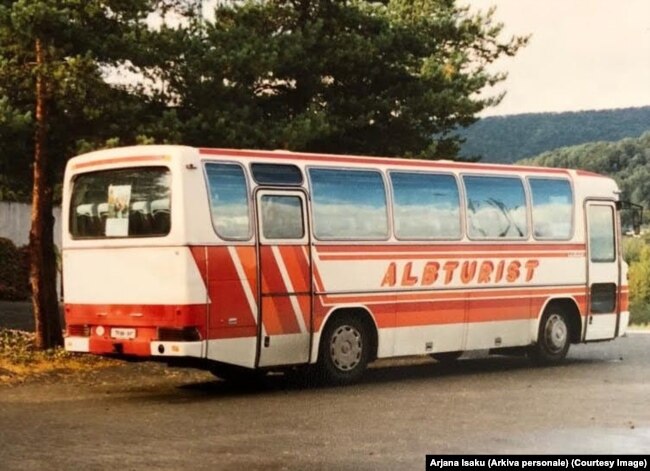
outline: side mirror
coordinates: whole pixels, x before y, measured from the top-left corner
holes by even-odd
[[[631,214],[630,215],[633,232],[636,236],[640,234],[643,214],[643,206],[627,201],[619,201],[617,204],[617,209],[622,210],[629,210]]]
[[[642,216],[642,208],[637,209],[635,208],[632,213],[632,223],[633,231],[635,235],[639,235],[641,230]]]

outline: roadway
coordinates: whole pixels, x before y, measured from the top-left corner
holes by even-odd
[[[650,334],[632,334],[613,342],[573,346],[567,362],[558,367],[534,368],[523,358],[489,357],[479,354],[448,367],[423,358],[381,362],[372,368],[360,384],[350,387],[315,388],[275,375],[256,388],[239,389],[199,371],[171,369],[150,363],[126,364],[87,374],[64,377],[46,376],[18,385],[0,387],[0,461],[3,469],[166,469],[221,470],[256,469],[273,470],[296,469],[370,470],[423,469],[425,453],[650,453]]]

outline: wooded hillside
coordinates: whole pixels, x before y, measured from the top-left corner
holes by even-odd
[[[558,148],[597,141],[617,141],[626,137],[637,137],[650,129],[650,106],[645,107],[591,111],[586,111],[559,113],[538,113],[484,118],[460,133],[466,140],[461,149],[460,155],[465,157],[480,156],[482,161],[509,163]]]
[[[578,168],[612,176],[616,180],[623,191],[625,198],[642,205],[646,208],[650,208],[650,130],[639,137],[635,138],[627,138],[614,142],[595,142],[553,150],[530,159],[523,159],[521,163],[539,166]]]

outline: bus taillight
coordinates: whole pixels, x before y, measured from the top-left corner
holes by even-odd
[[[90,337],[90,327],[87,325],[69,325],[67,328],[67,332],[68,336],[81,337]]]

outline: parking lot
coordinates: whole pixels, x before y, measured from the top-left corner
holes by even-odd
[[[90,373],[62,377],[48,376],[11,386],[0,386],[0,458],[4,469],[162,469],[422,469],[425,453],[650,453],[650,354],[650,335],[632,334],[612,342],[572,347],[567,363],[559,367],[534,368],[524,359],[474,354],[449,367],[425,358],[384,361],[375,365],[360,384],[350,387],[315,388],[276,375],[254,388],[237,388],[200,371],[171,369],[151,363],[125,364]]]

